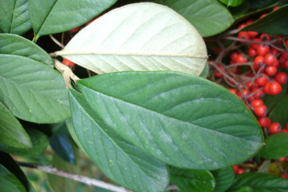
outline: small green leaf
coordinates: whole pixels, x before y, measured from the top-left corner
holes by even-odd
[[[1,188],[1,192],[26,192],[26,190],[25,188],[19,180],[8,170],[2,165],[0,163],[0,178]]]
[[[262,33],[266,33],[276,35],[288,35],[288,24],[287,20],[288,14],[288,5],[286,5],[268,14],[264,17],[247,26],[242,29],[244,31],[256,31]]]
[[[287,87],[288,83],[286,83],[282,85],[282,90],[279,94],[275,95],[271,95],[265,94],[263,98],[262,99],[265,105],[267,106],[268,110],[269,111],[271,112],[277,103],[282,100],[282,99],[285,95],[287,91]]]
[[[201,74],[200,73],[200,77],[207,78],[207,77],[209,73],[209,65],[207,61],[205,65],[205,66]]]
[[[0,54],[0,101],[17,117],[24,120],[37,123],[55,123],[60,122],[70,117],[67,89],[61,74],[50,67],[44,64],[26,57],[15,55]]]
[[[234,19],[237,19],[241,17],[247,13],[249,9],[250,5],[248,0],[245,0],[240,6],[236,7],[229,7],[229,10],[232,15]]]
[[[270,168],[270,165],[271,161],[269,160],[265,160],[260,167],[257,172],[260,173],[268,173]]]
[[[28,0],[0,0],[0,8],[1,6],[0,13],[0,30],[4,33],[22,34],[27,31],[31,28],[31,24],[29,19],[28,6]]]
[[[210,170],[222,168],[240,163],[253,156],[259,149],[262,145],[263,140],[261,128],[249,109],[232,93],[220,86],[203,78],[193,76],[177,72],[168,72],[122,72],[99,75],[88,79],[78,81],[79,88],[92,108],[105,122],[110,127],[122,137],[136,146],[146,153],[170,165],[185,168]]]
[[[278,2],[280,0],[249,0],[251,7],[251,9],[258,9],[265,8],[265,7],[273,5],[273,4]]]
[[[70,136],[68,132],[63,132],[65,133],[59,133],[55,134],[49,138],[51,147],[59,157],[68,162],[72,164],[74,164],[76,163],[76,159],[71,140]],[[60,125],[62,128],[63,129],[67,129],[66,126],[65,122],[60,123]]]
[[[275,107],[274,107],[269,116],[271,120],[271,122],[279,122],[283,128],[284,127],[285,127],[287,123],[288,111],[288,95],[286,95],[280,102],[279,101]]]
[[[233,169],[230,167],[219,170],[211,172],[214,176],[216,184],[215,188],[213,192],[223,192],[225,191],[232,185],[234,178],[235,175]]]
[[[6,107],[0,102],[0,133],[1,131],[0,138],[0,144],[2,144],[6,145],[10,147],[25,148],[32,147],[32,144],[29,136],[24,129],[20,123]]]
[[[231,188],[226,191],[229,192],[234,192],[240,189],[241,187],[246,186],[251,188],[256,192],[287,192],[288,186],[288,180],[284,178],[277,176],[268,174],[260,173],[242,173],[244,174],[239,174],[235,176],[234,182],[231,187]],[[246,191],[249,192],[251,191]]]
[[[70,105],[72,114],[72,119],[75,131],[83,147],[89,156],[103,172],[104,174],[117,183],[129,189],[137,191],[164,191],[169,183],[168,172],[166,164],[150,157],[123,139],[117,134],[97,116],[89,106],[82,95],[72,90],[71,89],[69,96]]]
[[[99,18],[77,33],[62,51],[56,52],[55,55],[60,55],[70,60],[83,67],[100,74],[121,71],[161,71],[166,70],[178,71],[198,76],[202,71],[207,61],[207,52],[205,44],[202,38],[193,26],[180,15],[174,11],[165,6],[153,3],[138,3],[124,6],[118,9],[112,10]]]
[[[172,183],[176,184],[179,188],[181,192],[212,192],[215,186],[215,180],[213,176],[209,171],[195,170],[187,170],[179,169],[172,167],[170,167],[170,178]]]
[[[47,174],[48,179],[47,180],[48,182],[50,187],[52,188],[53,192],[71,192],[75,191],[76,187],[78,183],[77,181],[73,180],[63,177],[55,175],[49,174]],[[80,165],[74,164],[74,165],[67,162],[63,160],[59,157],[55,155],[54,155],[52,160],[50,164],[54,167],[60,170],[67,171],[71,173],[79,175],[81,172]]]
[[[26,130],[31,139],[33,147],[29,148],[21,149],[23,148],[16,148],[5,146],[7,145],[0,144],[0,150],[9,153],[14,154],[20,156],[35,156],[40,154],[45,150],[49,143],[48,137],[46,135],[39,131],[34,129],[28,128]]]
[[[72,29],[81,25],[93,18],[94,16],[98,15],[114,4],[118,0],[92,0],[48,0],[28,0],[30,18],[34,32],[38,36],[46,35],[51,34],[62,32]]]
[[[221,2],[227,5],[227,7],[231,6],[232,7],[237,7],[242,4],[245,0],[220,0]]]
[[[26,57],[46,64],[52,67],[54,67],[54,63],[51,57],[44,50],[34,43],[20,36],[11,34],[0,34],[0,54],[15,55]]]
[[[266,145],[263,146],[259,153],[260,157],[267,159],[278,159],[282,157],[284,157],[288,155],[288,147],[287,149],[288,141],[288,133],[278,133],[268,137],[265,141]],[[287,115],[286,117],[288,117]]]
[[[245,186],[241,187],[238,191],[237,189],[237,192],[255,192],[252,188],[247,186]]]
[[[227,8],[221,3],[217,0],[159,0],[152,0],[155,2],[163,4],[173,9],[180,14],[190,22],[198,31],[202,37],[206,37],[215,35],[220,33],[226,30],[234,22],[233,18]]]

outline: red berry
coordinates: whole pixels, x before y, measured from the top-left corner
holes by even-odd
[[[268,111],[267,107],[263,104],[262,104],[260,105],[259,105],[254,108],[254,112],[257,116],[261,117],[266,116],[266,115]]]
[[[266,16],[268,14],[262,14],[260,17],[260,19]]]
[[[230,92],[236,95],[236,90],[234,89],[229,89]]]
[[[245,84],[248,89],[251,90],[253,87],[253,85],[251,81],[250,81]]]
[[[255,21],[252,19],[250,19],[246,21],[247,26],[248,25],[253,23]]]
[[[80,27],[77,27],[71,30],[68,30],[72,33],[75,33],[79,31]]]
[[[265,86],[266,83],[270,81],[265,77],[263,76],[256,78],[255,81],[256,82],[258,86],[262,87]]]
[[[270,89],[269,88],[271,83],[269,82],[265,84],[267,85],[264,86],[264,91],[266,94],[270,94]]]
[[[287,60],[283,63],[282,67],[284,68],[288,68],[288,60]]]
[[[273,47],[272,46],[270,50],[271,54],[274,54],[272,55],[277,56],[278,55],[280,51],[277,49]]]
[[[258,69],[263,65],[265,61],[263,56],[260,56],[260,55],[254,58],[256,59],[254,59],[253,63],[254,61],[253,68],[257,70]]]
[[[275,7],[271,10],[274,11],[278,9],[280,7],[278,6]]]
[[[245,170],[244,170],[240,168],[239,168],[237,173],[235,174],[241,174],[245,173]]]
[[[274,66],[269,66],[265,68],[265,71],[268,76],[274,76],[277,72],[278,71],[276,67]]]
[[[249,34],[250,38],[256,38],[254,37],[258,36],[259,33],[255,31],[248,31],[248,36]]]
[[[249,60],[248,59],[246,56],[239,54],[236,59],[236,62],[239,63],[245,63]]]
[[[257,51],[254,49],[250,47],[248,51],[249,56],[253,57],[257,56]]]
[[[284,173],[280,175],[280,177],[285,178],[286,178],[286,175]]]
[[[288,130],[286,129],[282,129],[281,132],[288,133]]]
[[[281,56],[287,60],[288,58],[288,52],[283,52],[282,51]]]
[[[263,41],[270,41],[271,39],[271,38],[268,34],[264,33],[260,35],[260,39]]]
[[[219,72],[220,69],[223,73],[223,67],[221,65],[217,65],[219,69],[218,71],[218,69],[215,69],[214,71],[214,75],[219,78],[224,76],[223,75],[220,71]]]
[[[277,58],[276,58],[274,63],[273,66],[275,66],[277,69],[279,66],[279,62]]]
[[[282,90],[282,89],[281,85],[277,82],[274,82],[270,84],[269,87],[269,94],[271,95],[275,95],[279,94]]]
[[[235,174],[238,172],[239,168],[237,165],[232,166],[233,169]]]
[[[75,69],[75,63],[74,63],[71,61],[67,59],[64,59],[62,62],[63,64],[67,66],[73,70]]]
[[[247,24],[243,24],[245,23],[241,24],[236,28],[241,29],[247,26]]]
[[[254,49],[258,49],[256,48],[260,45],[257,43],[251,43],[250,47]],[[261,39],[257,38],[256,38],[254,39],[252,40],[257,42],[258,40],[260,43]]]
[[[275,56],[269,53],[265,55],[264,60],[265,64],[268,65],[273,65],[276,60]]]
[[[269,127],[269,132],[270,134],[274,134],[280,132],[281,130],[281,125],[277,122],[272,123]]]
[[[239,92],[238,90],[237,95],[240,99],[242,97],[242,93],[243,92],[244,96],[244,97],[248,97],[247,96],[249,93],[249,91],[245,89],[243,89],[242,88],[242,92],[240,90]]]
[[[231,60],[236,62],[238,55],[241,55],[237,52],[233,52],[230,56]]]
[[[267,117],[261,117],[259,118],[258,119],[258,123],[259,123],[261,127],[269,127],[271,124],[271,120]]]
[[[240,31],[242,32],[239,32],[237,37],[241,39],[248,40],[250,40],[250,36],[249,36],[248,32],[244,31]],[[244,41],[240,41],[242,43],[246,43]]]
[[[251,104],[251,105],[254,109],[255,107],[263,104],[263,100],[259,99],[256,99],[252,101]]]
[[[260,45],[257,47],[257,51],[258,55],[265,56],[269,51],[269,46],[267,45]]]
[[[288,40],[287,38],[284,42],[286,46],[287,48],[288,46]]]
[[[287,81],[287,74],[284,72],[278,72],[275,77],[275,79],[278,83],[283,84],[285,84]]]
[[[255,97],[253,98],[257,99],[261,98],[264,94],[264,91],[262,90],[259,91],[260,87],[254,87],[251,92],[252,93],[256,93],[252,95]]]

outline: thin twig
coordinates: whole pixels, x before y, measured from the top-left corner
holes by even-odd
[[[49,36],[53,41],[55,43],[63,49],[66,47],[62,44],[55,38],[54,37],[53,35],[49,35]]]
[[[27,167],[40,170],[45,172],[74,180],[79,182],[98,187],[109,190],[117,192],[128,192],[128,190],[122,187],[118,186],[112,184],[97,180],[87,177],[71,173],[61,170],[59,170],[50,165],[42,165],[31,163],[21,162],[17,162],[20,166]]]

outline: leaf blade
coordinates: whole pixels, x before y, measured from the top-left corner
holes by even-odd
[[[288,151],[286,145],[287,147],[288,141],[288,133],[278,133],[268,137],[265,141],[266,145],[261,149],[259,153],[260,157],[267,159],[278,159],[282,157],[284,157],[288,155]]]

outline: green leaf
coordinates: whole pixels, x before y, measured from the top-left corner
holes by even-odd
[[[268,6],[270,6],[279,1],[280,0],[249,0],[250,4],[251,7],[249,8],[253,9],[257,9],[264,8]]]
[[[288,95],[286,95],[281,101],[277,103],[277,104],[273,109],[270,114],[269,117],[271,120],[271,122],[279,122],[283,128],[284,127],[285,127],[287,123],[288,111]]]
[[[47,174],[47,180],[49,184],[49,185],[53,191],[54,192],[71,192],[75,191],[75,189],[78,183],[77,181],[66,178],[60,176],[49,174]],[[81,172],[80,165],[74,165],[67,162],[63,160],[59,157],[55,155],[54,155],[52,160],[50,164],[54,167],[60,170],[66,171],[75,174],[81,174]]]
[[[28,0],[0,0],[0,8],[1,6],[0,13],[0,30],[4,33],[22,34],[27,31],[31,28],[31,24],[29,19],[28,6]]]
[[[51,34],[62,32],[72,29],[81,25],[93,18],[94,16],[98,15],[114,4],[118,0],[92,0],[55,0],[28,0],[29,4],[29,8],[30,18],[34,32],[38,36],[46,35]]]
[[[78,81],[79,88],[94,111],[116,132],[125,139],[146,153],[160,160],[176,167],[211,170],[225,167],[237,164],[244,161],[254,155],[262,145],[262,131],[249,109],[234,95],[222,87],[212,82],[205,79],[177,72],[119,72],[95,76],[96,77]]]
[[[260,173],[268,173],[270,168],[270,165],[271,161],[269,160],[265,160],[260,167],[257,172]]]
[[[263,98],[262,99],[268,109],[268,111],[270,111],[271,112],[277,103],[282,100],[282,99],[285,95],[287,91],[287,86],[288,84],[286,83],[282,85],[282,90],[279,94],[275,95],[271,95],[265,94]]]
[[[288,141],[288,133],[278,133],[270,136],[266,139],[265,140],[266,145],[263,146],[259,153],[260,157],[267,159],[278,159],[282,157],[284,157],[288,155],[288,147],[287,149]],[[287,115],[286,117],[288,117]]]
[[[22,184],[25,188],[27,192],[33,192],[35,191],[31,184],[29,182],[27,178],[20,167],[18,165],[10,155],[6,153],[0,151],[0,164],[2,164],[8,170],[17,177],[17,178]]]
[[[64,132],[64,133],[55,134],[49,138],[51,147],[59,157],[68,162],[72,164],[74,164],[76,163],[76,159],[71,140],[70,136],[68,132]],[[65,122],[61,123],[60,122],[62,129],[67,129],[66,126]]]
[[[39,123],[57,123],[69,118],[70,115],[67,90],[63,79],[60,73],[44,64],[26,57],[13,55],[0,54],[0,101],[17,117],[24,120]]]
[[[26,192],[26,190],[25,188],[19,180],[8,170],[2,165],[0,163],[0,178],[1,188],[1,192]]]
[[[236,7],[229,7],[229,10],[232,15],[234,19],[237,19],[241,17],[247,13],[249,9],[250,5],[248,0],[245,0],[240,6]]]
[[[172,167],[170,167],[170,178],[172,183],[176,184],[179,188],[181,192],[212,192],[215,186],[215,181],[213,176],[209,171],[195,170],[187,170],[179,169]]]
[[[274,35],[288,35],[288,24],[287,20],[288,14],[288,5],[286,5],[268,14],[264,17],[247,26],[242,29],[244,31],[256,31],[262,33],[266,33]]]
[[[132,190],[141,191],[164,191],[169,183],[168,172],[167,168],[165,164],[147,155],[123,139],[117,134],[97,116],[89,106],[82,95],[72,90],[71,89],[69,96],[70,105],[72,114],[72,119],[75,131],[82,145],[89,156],[103,172],[106,175],[111,179],[122,186],[123,186]]]
[[[227,5],[227,7],[231,6],[232,7],[237,7],[242,4],[245,0],[220,0],[221,2]]]
[[[207,61],[203,70],[200,75],[200,77],[207,78],[207,77],[209,73],[209,65]]]
[[[227,190],[227,192],[233,192],[239,190],[241,187],[246,186],[250,187],[257,192],[287,192],[288,186],[288,180],[278,176],[268,174],[260,173],[242,173],[244,174],[239,174],[235,176],[234,182],[230,189]]]
[[[30,156],[32,157],[40,154],[45,150],[49,143],[48,137],[46,135],[39,131],[35,129],[27,128],[26,130],[31,139],[33,147],[29,148],[24,148],[26,149],[20,148],[15,148],[0,144],[0,150],[5,152],[20,156],[30,157]]]
[[[67,45],[64,50],[56,53],[56,55],[60,55],[74,62],[83,67],[100,74],[121,71],[151,71],[168,70],[179,71],[198,76],[202,72],[207,60],[207,52],[205,44],[203,40],[194,27],[190,24],[181,16],[172,10],[164,6],[152,3],[139,3],[137,4],[132,4],[113,10],[97,19],[79,32]]]
[[[20,36],[11,34],[0,34],[0,54],[15,55],[26,57],[46,64],[52,67],[54,67],[54,63],[52,59],[44,50],[34,43]]]
[[[215,35],[220,33],[226,30],[234,22],[233,18],[227,8],[221,3],[217,0],[159,0],[154,0],[155,2],[163,4],[173,9],[180,14],[190,22],[198,31],[202,37],[206,37]]]
[[[24,129],[20,123],[6,107],[0,102],[0,134],[0,144],[3,144],[11,147],[24,148],[32,147],[32,144],[29,136]]]
[[[238,191],[237,189],[237,192],[254,192],[254,191],[251,187],[245,186],[241,187]]]
[[[215,188],[213,192],[223,192],[225,191],[232,185],[234,178],[235,175],[233,169],[230,167],[219,170],[211,172],[214,176],[216,184]]]

